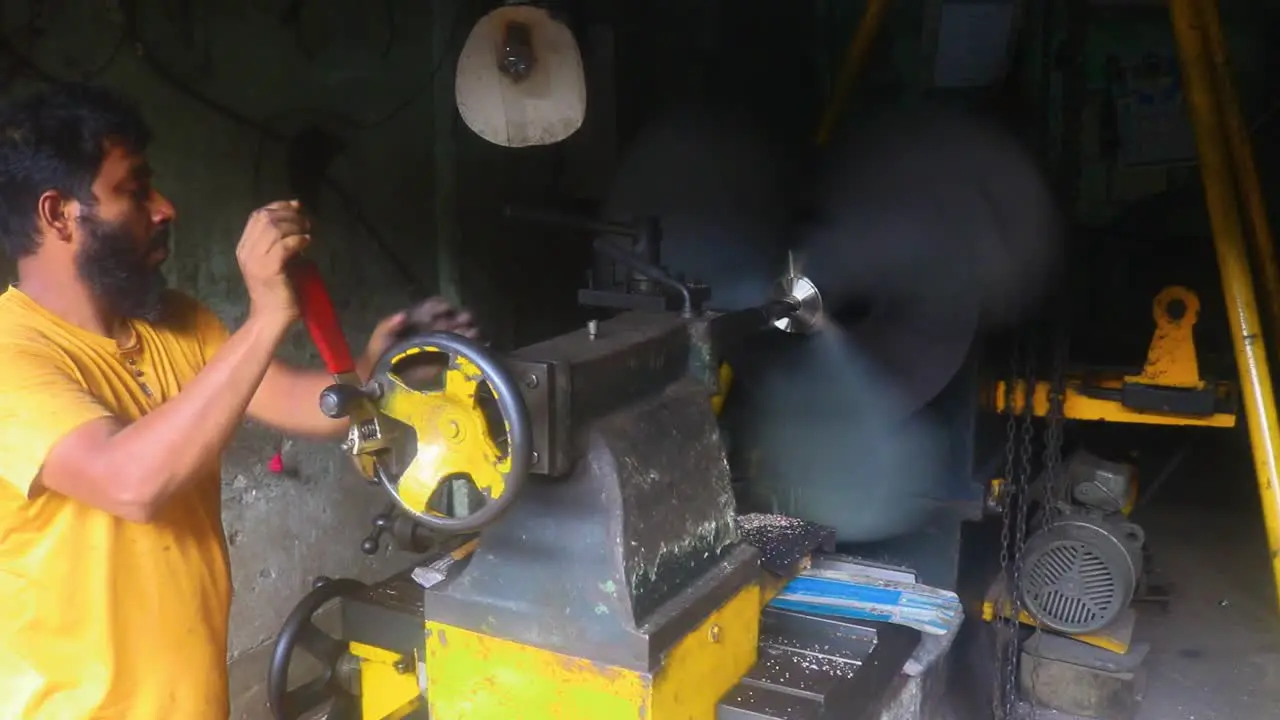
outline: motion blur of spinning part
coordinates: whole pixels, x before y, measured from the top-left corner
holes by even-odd
[[[754,462],[747,494],[754,504],[833,526],[842,542],[876,542],[917,529],[951,501],[964,500],[970,478],[957,476],[970,462],[950,452],[963,428],[946,390],[965,381],[978,336],[1019,320],[1048,283],[1060,254],[1060,227],[1048,189],[1032,159],[999,129],[976,118],[935,108],[891,112],[847,127],[825,155],[825,166],[816,180],[810,221],[790,232],[792,263],[820,293],[825,313],[811,334],[769,340],[737,367],[746,389],[742,410],[735,418]]]

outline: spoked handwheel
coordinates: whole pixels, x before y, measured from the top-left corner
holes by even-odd
[[[404,512],[433,532],[451,535],[475,532],[495,521],[513,502],[527,476],[532,458],[532,434],[529,415],[516,382],[501,361],[483,346],[453,333],[432,333],[402,341],[385,353],[373,370],[368,387],[381,419],[402,429],[395,447],[375,453],[375,480],[385,488]],[[481,505],[463,516],[452,516],[436,509],[437,493],[457,479],[469,480],[477,492]],[[445,360],[444,368],[430,387],[417,386],[406,379],[409,366],[430,355]],[[491,403],[497,417],[490,417],[484,410]]]
[[[358,717],[359,701],[342,681],[341,666],[347,656],[347,643],[321,630],[314,622],[314,616],[326,603],[368,588],[364,583],[351,579],[325,580],[318,581],[315,588],[297,604],[285,621],[275,641],[268,677],[268,702],[275,720],[297,720],[327,703],[332,703],[328,718],[332,720],[354,720]],[[293,689],[288,688],[289,673],[295,651],[299,649],[314,658],[322,668],[319,676]]]

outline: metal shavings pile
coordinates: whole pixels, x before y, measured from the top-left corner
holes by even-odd
[[[801,519],[777,514],[753,513],[739,516],[738,522],[741,533],[748,537],[759,534],[771,537],[783,538],[794,537],[810,529],[811,524]]]
[[[743,539],[760,551],[762,567],[772,572],[783,573],[796,568],[798,564],[806,560],[812,551],[828,543],[835,533],[829,528],[796,518],[775,514],[754,513],[738,516],[738,526]]]

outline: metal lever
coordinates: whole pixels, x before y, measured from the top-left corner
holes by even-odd
[[[391,531],[393,506],[389,506],[383,512],[373,517],[372,522],[374,530],[361,542],[361,552],[367,555],[374,555],[378,553],[382,536]]]
[[[322,412],[330,418],[350,418],[351,422],[347,440],[343,444],[343,449],[355,456],[385,447],[387,440],[378,419],[378,413],[371,397],[361,390],[362,382],[355,370],[355,363],[330,296],[316,266],[307,258],[297,256],[290,261],[288,268],[289,277],[294,286],[301,314],[311,337],[336,384],[324,390],[319,400]],[[367,476],[373,472],[362,466]]]
[[[360,408],[361,404],[368,400],[368,396],[357,386],[339,382],[327,387],[322,391],[319,402],[322,413],[332,419],[345,419]]]
[[[361,543],[361,552],[367,555],[374,555],[379,552],[383,536],[389,536],[392,549],[416,554],[426,552],[436,544],[437,538],[423,526],[404,515],[396,512],[397,505],[393,502],[380,513],[372,518],[373,530]]]
[[[315,264],[309,259],[299,256],[290,261],[289,274],[294,286],[303,321],[329,372],[342,383],[351,378],[357,384],[354,359],[344,334],[331,298]]]

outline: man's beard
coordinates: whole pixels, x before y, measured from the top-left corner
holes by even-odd
[[[135,236],[123,223],[114,224],[93,216],[81,216],[80,222],[85,234],[85,241],[76,257],[77,272],[97,300],[111,313],[119,317],[141,319],[153,323],[161,323],[165,318],[165,292],[168,282],[158,267],[150,267],[148,260],[155,249],[167,247],[170,228],[166,225],[154,234],[149,244],[141,251],[137,249]]]

